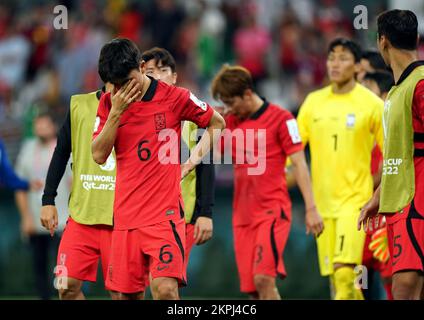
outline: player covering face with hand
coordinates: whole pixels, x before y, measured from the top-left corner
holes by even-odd
[[[146,267],[152,278],[151,286],[154,299],[178,299],[178,285],[185,285],[185,222],[181,202],[180,181],[198,165],[219,136],[225,122],[219,114],[187,90],[173,86],[149,77],[143,72],[145,64],[137,47],[129,39],[114,39],[102,48],[99,60],[99,74],[103,80],[111,82],[114,86],[112,93],[104,95],[99,103],[98,114],[100,121],[99,126],[93,136],[92,153],[94,160],[98,163],[104,163],[114,146],[117,158],[117,172],[114,211],[114,226],[107,284],[112,290],[122,293],[123,298],[139,298],[146,285],[145,281]],[[166,156],[170,153],[178,155],[182,120],[194,121],[199,127],[208,128],[187,161],[180,165],[178,157]]]

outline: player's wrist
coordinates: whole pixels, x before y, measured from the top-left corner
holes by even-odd
[[[189,158],[185,163],[186,166],[189,170],[190,171],[194,169],[197,165],[196,161],[192,159]]]
[[[308,213],[312,211],[315,211],[316,209],[316,205],[311,205],[313,206],[309,206],[306,208],[306,212]]]

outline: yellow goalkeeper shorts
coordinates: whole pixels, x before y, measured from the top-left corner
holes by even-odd
[[[359,231],[357,229],[357,223],[359,215],[359,212],[355,214],[348,214],[335,218],[324,218],[324,231],[317,239],[318,256],[319,262],[320,272],[322,276],[327,276],[334,273],[333,265],[337,263],[361,265],[362,261],[363,251],[366,234],[363,230]]]

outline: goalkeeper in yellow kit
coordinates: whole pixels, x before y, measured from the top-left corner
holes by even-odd
[[[360,69],[361,48],[348,39],[336,39],[329,46],[327,61],[327,71],[331,84],[308,95],[300,109],[298,117],[298,123],[303,142],[310,146],[313,189],[318,209],[324,220],[324,231],[317,239],[320,272],[322,276],[330,276],[335,299],[363,299],[360,288],[355,288],[355,266],[361,264],[365,233],[356,229],[361,207],[369,200],[373,192],[373,180],[370,170],[371,155],[375,142],[382,148],[383,135],[382,124],[383,101],[368,89],[356,82],[356,74]]]

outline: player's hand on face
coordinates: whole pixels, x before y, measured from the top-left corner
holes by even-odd
[[[210,239],[211,239],[213,232],[213,222],[211,218],[205,217],[198,217],[195,224],[194,231],[194,236],[195,242],[198,246],[206,242]]]
[[[317,237],[323,232],[324,228],[324,224],[322,218],[315,207],[312,208],[308,210],[307,211],[305,217],[306,230],[306,234],[311,234],[311,233],[316,237]]]
[[[369,202],[361,209],[360,216],[358,220],[358,225],[357,227],[359,231],[363,225],[363,230],[367,233],[371,233],[375,230],[380,226],[380,216],[378,215],[379,203],[379,197],[377,197],[373,196]]]
[[[113,109],[121,113],[122,113],[128,108],[129,104],[137,100],[141,95],[141,88],[138,82],[134,79],[132,79],[123,86],[118,90],[114,87],[111,93],[112,110]]]
[[[48,230],[50,231],[50,235],[53,236],[56,229],[58,225],[58,215],[56,207],[52,205],[46,205],[48,206],[43,206],[42,205],[40,218],[42,226],[43,226]]]

